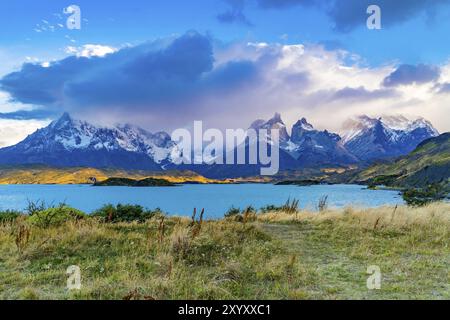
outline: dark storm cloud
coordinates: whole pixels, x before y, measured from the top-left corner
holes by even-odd
[[[425,13],[429,21],[434,18],[441,5],[448,5],[450,0],[353,0],[256,0],[259,7],[263,9],[283,9],[296,6],[311,7],[315,7],[323,11],[330,17],[334,24],[336,30],[342,32],[348,32],[359,26],[365,26],[368,15],[366,11],[369,5],[376,5],[380,6],[382,14],[382,23],[383,27],[389,27],[406,21],[414,18],[421,13]],[[245,17],[243,8],[245,5],[243,0],[239,0],[239,14],[235,17]],[[231,8],[237,8],[237,6],[232,5]],[[253,0],[247,0],[248,3]]]
[[[440,76],[440,70],[438,67],[429,65],[422,64],[416,65],[402,64],[398,68],[383,80],[383,85],[387,87],[392,87],[400,85],[406,85],[416,83],[425,83],[437,80]]]
[[[173,41],[169,46],[156,50],[151,43],[123,49],[103,57],[70,57],[53,63],[48,67],[30,63],[24,64],[21,70],[7,75],[0,81],[0,88],[10,94],[13,100],[22,103],[69,109],[114,107],[119,108],[131,108],[158,112],[158,108],[182,108],[189,98],[202,95],[219,90],[229,90],[256,76],[257,69],[252,62],[244,61],[232,62],[213,68],[214,60],[211,39],[195,32],[189,32]]]
[[[449,0],[387,0],[336,0],[333,6],[327,12],[334,22],[337,30],[343,32],[348,32],[359,26],[365,26],[367,17],[366,11],[369,5],[378,5],[381,9],[383,27],[389,27],[406,21],[414,18],[419,14],[424,13],[429,17],[434,15],[436,8],[441,5],[449,5]]]

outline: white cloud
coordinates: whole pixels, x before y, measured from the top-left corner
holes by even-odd
[[[393,88],[385,88],[382,81],[396,69],[396,65],[390,64],[375,67],[367,65],[362,57],[343,50],[327,50],[321,45],[301,44],[289,45],[262,43],[235,43],[227,46],[220,45],[215,47],[215,59],[214,68],[219,68],[231,61],[252,61],[257,71],[257,77],[235,88],[215,91],[183,100],[183,113],[171,113],[171,105],[160,108],[153,106],[151,100],[147,109],[131,110],[127,108],[113,108],[107,105],[101,108],[84,109],[74,116],[85,117],[89,120],[98,119],[98,113],[102,114],[101,120],[135,123],[152,130],[169,130],[191,124],[195,120],[203,120],[208,126],[220,128],[229,127],[246,127],[257,118],[269,118],[276,112],[280,112],[287,125],[292,126],[300,117],[305,117],[318,128],[339,131],[346,119],[363,113],[371,116],[403,114],[407,116],[421,116],[431,121],[439,131],[450,131],[450,94],[439,94],[435,88],[438,83],[450,82],[450,61],[440,66],[442,72],[440,79],[428,83],[405,85]],[[104,56],[118,49],[107,46],[90,44],[80,47],[66,47],[67,53],[83,57]],[[0,109],[17,110],[18,108],[6,103],[2,104],[0,95]]]
[[[113,53],[118,50],[116,48],[109,46],[100,45],[96,44],[87,44],[80,47],[70,46],[66,47],[65,51],[66,53],[75,55],[79,57],[102,57],[108,54]]]
[[[244,126],[256,117],[268,118],[275,112],[281,112],[284,120],[290,126],[303,116],[307,117],[316,127],[329,129],[339,132],[343,123],[347,118],[361,114],[367,114],[372,116],[404,114],[410,116],[421,116],[430,120],[441,131],[450,131],[450,95],[437,94],[433,88],[437,82],[408,85],[393,89],[383,87],[383,80],[396,69],[396,65],[391,64],[374,67],[368,66],[361,57],[342,50],[327,50],[321,45],[304,45],[258,44],[250,43],[246,45],[232,46],[218,53],[220,64],[243,57],[259,63],[262,74],[261,79],[250,87],[232,93],[225,99],[213,98],[206,100],[205,105],[215,105],[214,109],[224,113],[219,116],[215,115],[217,123],[226,119],[232,123],[236,123],[232,110],[239,110],[239,125]],[[442,66],[441,81],[449,82],[450,72],[450,63]]]
[[[0,119],[0,148],[3,147],[15,144],[25,138],[30,134],[34,132],[38,129],[48,125],[49,121],[25,120],[18,120]]]

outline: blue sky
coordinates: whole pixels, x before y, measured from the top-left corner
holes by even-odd
[[[119,45],[123,43],[137,43],[174,34],[181,34],[189,30],[211,33],[214,37],[225,42],[240,40],[290,43],[321,42],[331,46],[339,46],[365,57],[369,63],[377,64],[392,60],[397,60],[407,63],[438,63],[447,58],[450,47],[450,42],[446,41],[450,27],[450,8],[445,1],[427,1],[435,5],[407,10],[404,17],[401,8],[416,0],[407,0],[393,1],[397,4],[382,14],[389,18],[382,31],[369,31],[365,26],[367,14],[362,10],[354,15],[360,20],[349,30],[342,31],[335,28],[336,21],[327,13],[327,9],[300,4],[319,1],[292,1],[279,0],[280,3],[287,2],[293,5],[266,7],[255,0],[194,0],[190,1],[178,0],[130,0],[126,1],[86,0],[14,0],[0,3],[0,47],[14,50],[17,55],[29,56],[35,54],[51,57],[58,56],[58,51],[71,41],[64,36],[68,36],[80,43],[106,43],[112,45]],[[82,10],[82,30],[71,30],[56,28],[55,32],[35,32],[36,25],[44,25],[43,20],[53,24],[66,22],[55,15],[62,15],[62,9],[72,4],[78,4]],[[242,13],[249,23],[243,23],[237,19],[235,22],[221,22],[219,17],[234,10],[233,6],[241,7]],[[395,13],[398,9],[399,15],[396,22]],[[344,5],[341,11],[349,11]],[[379,3],[390,2],[385,0]],[[373,0],[369,3],[377,3]]]
[[[219,114],[223,123],[234,123],[235,109],[244,111],[237,124],[243,126],[256,117],[267,117],[275,112],[283,112],[288,123],[305,114],[320,127],[330,127],[337,130],[342,120],[357,113],[393,112],[428,117],[442,130],[450,130],[450,122],[441,120],[448,110],[440,106],[448,102],[450,44],[450,0],[183,0],[139,0],[117,1],[95,0],[15,0],[0,2],[0,119],[38,121],[53,117],[63,111],[86,115],[109,112],[104,116],[105,122],[122,119],[155,129],[185,125],[190,121],[203,115],[207,120]],[[81,8],[81,30],[67,30],[63,9],[74,4]],[[369,30],[366,26],[368,4],[380,5],[382,30]],[[331,108],[338,114],[335,123],[324,119]],[[224,98],[234,106],[224,105]],[[29,128],[34,130],[37,125],[35,121]]]

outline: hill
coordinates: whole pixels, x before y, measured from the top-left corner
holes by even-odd
[[[428,139],[419,144],[417,148],[409,154],[399,158],[393,162],[382,163],[376,164],[357,174],[350,182],[362,183],[376,185],[383,185],[395,187],[418,187],[427,185],[433,183],[441,183],[447,186],[450,186],[450,133],[445,133],[437,137]]]

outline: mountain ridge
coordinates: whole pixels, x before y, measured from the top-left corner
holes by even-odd
[[[176,165],[173,160],[180,155],[177,146],[168,133],[161,131],[152,133],[139,127],[128,124],[109,127],[97,127],[85,121],[74,119],[65,112],[60,118],[52,122],[46,127],[38,130],[15,145],[0,149],[0,165],[34,165],[38,164],[59,167],[83,167],[154,171],[177,170],[192,170],[213,179],[234,178],[258,175],[260,165]],[[343,137],[327,130],[319,131],[303,117],[293,125],[290,135],[279,113],[268,120],[255,120],[248,129],[278,129],[280,133],[280,170],[302,170],[306,168],[335,168],[352,166],[376,159],[383,159],[406,154],[424,140],[438,134],[431,124],[424,119],[410,120],[403,118],[372,118],[361,116]]]

